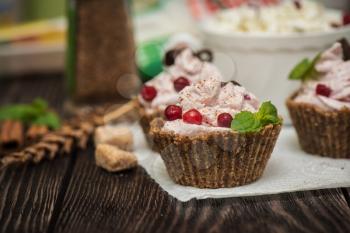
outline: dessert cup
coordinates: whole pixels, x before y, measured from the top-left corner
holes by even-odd
[[[179,102],[175,105],[168,106],[164,112],[164,118],[154,119],[151,123],[150,134],[154,141],[154,145],[164,161],[167,171],[174,182],[182,185],[203,188],[226,188],[244,185],[255,181],[261,177],[272,152],[281,129],[282,121],[278,115],[277,110],[271,102],[260,103],[256,97],[237,82],[222,82],[220,77],[209,75],[204,79],[183,89],[179,94]]]
[[[240,133],[232,131],[213,131],[205,134],[193,136],[186,136],[175,134],[174,132],[161,130],[164,123],[164,119],[158,118],[152,121],[150,133],[152,136],[157,150],[163,159],[168,172],[173,181],[181,185],[190,186],[201,188],[225,188],[239,186],[251,183],[261,178],[274,147],[281,129],[281,124],[272,125],[268,125],[258,132],[254,133]]]
[[[313,72],[298,72],[303,68],[303,64],[299,63],[290,74],[290,79],[301,80],[302,84],[298,91],[289,97],[286,104],[298,136],[301,147],[305,152],[331,158],[350,158],[350,75],[350,45],[344,38],[334,44],[328,49],[316,56],[307,68]]]
[[[149,133],[150,123],[155,117],[163,117],[165,109],[167,105],[175,104],[178,102],[179,92],[185,87],[202,79],[203,76],[210,75],[220,76],[219,71],[214,65],[210,63],[212,60],[212,55],[210,51],[205,49],[195,52],[188,48],[177,50],[171,50],[166,53],[164,61],[165,66],[164,71],[149,81],[143,86],[137,99],[138,101],[138,110],[140,118],[140,124],[146,137],[148,143],[151,148],[153,148],[153,143],[152,138]]]
[[[294,99],[297,95],[297,92],[287,100],[287,106],[294,126],[296,130],[301,148],[307,153],[334,158],[350,158],[350,109],[345,108],[335,111],[328,111],[314,105],[305,103],[295,102]]]
[[[151,135],[150,134],[150,125],[153,119],[154,120],[156,118],[162,118],[163,116],[163,111],[156,111],[150,114],[151,113],[147,113],[145,107],[140,104],[140,102],[138,102],[137,107],[140,119],[140,121],[139,122],[145,136],[147,142],[149,146],[152,150],[155,150],[154,145],[153,139]]]

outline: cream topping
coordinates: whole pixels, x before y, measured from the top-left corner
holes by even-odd
[[[191,135],[213,131],[231,130],[228,128],[222,128],[217,126],[217,118],[220,113],[228,113],[233,116],[242,111],[247,111],[254,112],[258,111],[260,103],[254,95],[246,90],[245,88],[234,84],[230,82],[222,86],[222,83],[218,77],[212,76],[201,80],[195,84],[185,88],[180,92],[179,105],[182,107],[183,113],[191,109],[196,109],[202,114],[203,120],[202,125],[194,125],[186,123],[181,119],[173,121],[167,121],[164,126],[163,130],[173,131],[176,133],[184,135]]]
[[[180,77],[184,77],[188,78],[191,83],[195,83],[201,79],[205,76],[219,76],[221,75],[219,71],[213,64],[206,62],[201,61],[199,58],[195,57],[190,49],[185,49],[177,56],[175,60],[175,64],[167,69],[167,72],[171,75],[174,80]]]
[[[247,5],[243,5],[237,8],[221,11],[209,21],[207,26],[213,31],[242,33],[247,34],[265,34],[270,35],[297,34],[311,32],[325,32],[335,30],[334,25],[342,25],[342,11],[327,9],[321,4],[315,1],[305,0],[300,0],[300,7],[297,7],[294,1],[287,0],[275,5],[262,6],[258,8],[251,7]]]
[[[157,91],[157,96],[153,100],[149,102],[144,100],[140,94],[138,97],[140,103],[145,107],[148,114],[151,114],[157,111],[163,111],[168,105],[175,104],[178,102],[179,93],[174,89],[174,82],[177,78],[181,77],[185,77],[189,80],[191,84],[195,83],[199,80],[210,76],[221,77],[219,70],[215,66],[210,63],[201,61],[200,59],[194,56],[191,49],[185,49],[175,58],[175,64],[164,71],[153,79],[147,82],[145,85],[153,86]]]
[[[159,111],[163,111],[166,107],[167,105],[172,104],[177,102],[178,98],[178,94],[175,90],[173,86],[173,81],[172,76],[165,72],[162,72],[154,78],[146,83],[146,85],[153,86],[157,91],[157,96],[151,101],[150,102],[143,99],[143,98],[140,94],[138,97],[139,102],[144,106],[147,114],[151,114],[156,112]]]
[[[210,132],[220,132],[231,131],[231,129],[229,128],[215,127],[209,127],[205,125],[201,125],[189,124],[185,123],[181,120],[177,120],[173,121],[167,121],[164,125],[162,129],[162,130],[167,131],[171,131],[177,134],[191,136],[203,134]]]
[[[339,110],[343,108],[350,108],[350,61],[343,61],[343,51],[342,47],[340,43],[335,43],[331,48],[321,54],[320,60],[316,63],[315,68],[320,74],[318,80],[313,80],[304,82],[300,93],[295,99],[295,101],[313,104],[327,110]],[[329,97],[322,95],[316,94],[316,89],[319,84],[325,85],[331,89],[331,93]]]

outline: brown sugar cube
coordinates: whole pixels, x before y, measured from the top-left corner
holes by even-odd
[[[108,171],[111,172],[116,172],[125,170],[133,168],[137,166],[137,160],[136,156],[132,153],[125,151],[121,150],[117,147],[106,144],[99,144],[96,149],[95,154],[96,165],[103,168]]]
[[[107,126],[102,126],[97,128],[95,132],[94,140],[96,145],[103,143],[101,144],[107,144],[116,146],[122,150],[131,151],[133,147],[133,136],[131,131],[126,127],[112,126]]]

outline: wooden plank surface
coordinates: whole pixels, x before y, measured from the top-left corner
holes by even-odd
[[[220,232],[350,232],[350,216],[349,199],[350,189],[336,189],[246,198],[212,199],[198,201],[194,200],[185,203],[179,202],[165,193],[147,174],[143,168],[117,174],[111,174],[104,171],[94,165],[93,147],[86,151],[81,151],[75,156],[58,158],[54,161],[48,161],[36,166],[29,165],[10,168],[0,171],[0,232],[75,232]],[[57,78],[47,79],[39,78],[0,82],[0,103],[23,102],[30,102],[34,97],[41,96],[48,99],[54,107],[62,109],[63,95],[62,79]]]
[[[12,167],[0,171],[0,232],[31,232],[35,233],[46,232],[49,227],[50,221],[54,211],[56,201],[58,197],[65,179],[65,176],[71,163],[71,158],[65,157],[51,162],[47,161],[36,166],[31,165]],[[0,84],[1,104],[10,103],[28,103],[37,97],[42,97],[48,100],[52,106],[59,110],[62,108],[62,95],[63,91],[62,78],[41,77],[39,78],[26,77],[19,80],[1,80]]]
[[[78,156],[60,213],[54,227],[54,232],[177,232],[244,232],[350,232],[350,210],[340,189],[306,192],[258,197],[246,198],[212,199],[198,201],[192,200],[186,203],[179,202],[165,193],[146,173],[141,167],[133,171],[117,174],[109,174],[94,165],[93,151],[90,147],[89,153]]]
[[[344,196],[347,201],[349,207],[350,209],[350,188],[345,188],[343,189],[344,193]]]

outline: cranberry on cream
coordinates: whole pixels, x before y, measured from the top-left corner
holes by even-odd
[[[217,77],[221,77],[220,73],[216,67],[210,63],[202,61],[192,53],[194,52],[188,48],[183,50],[176,56],[174,64],[170,66],[165,68],[165,70],[153,79],[147,82],[145,86],[154,88],[156,91],[156,96],[153,98],[143,97],[141,93],[138,97],[139,102],[145,107],[146,113],[151,114],[158,111],[163,111],[169,105],[177,103],[179,95],[179,91],[190,84],[197,82],[208,75],[213,75]]]
[[[220,81],[220,77],[210,76],[199,81],[195,84],[186,87],[180,92],[179,105],[184,113],[197,111],[201,116],[201,121],[196,120],[193,124],[188,120],[188,116],[184,114],[183,119],[179,119],[172,121],[166,121],[163,130],[173,131],[178,134],[189,135],[208,132],[209,131],[220,131],[231,130],[224,121],[229,114],[233,119],[235,115],[243,111],[257,112],[259,108],[260,104],[256,97],[251,93],[249,93],[246,89],[231,82],[224,83]],[[217,120],[218,118],[226,118],[224,119]],[[249,96],[249,98],[245,98],[245,96]]]
[[[295,99],[296,102],[299,102],[313,104],[323,109],[330,110],[339,110],[343,108],[350,108],[350,61],[344,61],[342,47],[340,43],[335,43],[331,48],[321,54],[320,57],[315,66],[315,70],[317,71],[319,76],[317,80],[304,81],[301,91]]]

